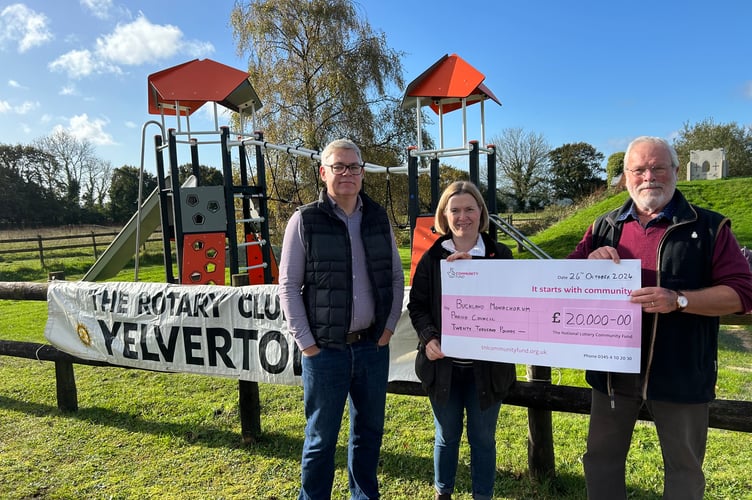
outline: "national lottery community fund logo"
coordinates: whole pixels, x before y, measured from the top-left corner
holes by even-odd
[[[480,274],[476,271],[459,271],[452,267],[451,266],[447,272],[447,277],[451,279],[464,279],[468,277],[476,277]]]

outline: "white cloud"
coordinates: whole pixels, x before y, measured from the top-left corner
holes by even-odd
[[[194,56],[205,55],[214,51],[214,47],[210,43],[194,41],[185,41],[182,32],[178,27],[171,25],[156,25],[152,23],[142,15],[129,24],[118,25],[111,34],[98,38],[96,42],[96,56],[116,64],[133,65],[156,62],[173,56],[178,53],[188,53]]]
[[[17,114],[22,115],[26,114],[40,107],[40,103],[37,101],[34,102],[30,101],[26,101],[19,105],[14,107],[14,110]]]
[[[71,85],[67,85],[63,87],[62,87],[59,92],[58,94],[64,96],[72,95],[76,95],[77,93],[75,86]]]
[[[67,72],[71,77],[76,78],[90,75],[95,69],[96,63],[93,59],[91,53],[87,50],[73,50],[61,56],[49,64],[49,68],[54,71]]]
[[[0,113],[14,113],[19,115],[23,115],[28,113],[40,107],[40,102],[25,101],[19,105],[11,105],[8,101],[0,101]]]
[[[224,125],[230,122],[235,113],[231,110],[221,105],[217,104],[216,108],[217,112],[217,120],[220,126]],[[215,106],[210,102],[206,102],[198,111],[197,116],[203,116],[210,125],[214,128],[214,118],[215,120],[214,112]]]
[[[86,113],[70,118],[67,128],[61,125],[54,126],[53,132],[60,130],[66,131],[78,139],[81,140],[85,139],[96,145],[112,145],[116,144],[112,136],[104,131],[105,126],[110,122],[102,119],[90,119]]]
[[[24,88],[20,83],[12,79],[8,81],[8,86],[14,88]]]
[[[38,13],[23,4],[17,3],[5,7],[0,13],[0,43],[7,41],[18,42],[18,52],[23,53],[32,48],[43,44],[52,40],[53,36],[48,27],[48,19],[44,14]]]
[[[134,65],[155,61],[163,58],[172,56],[178,49],[183,34],[177,27],[170,25],[154,25],[141,15],[134,22],[123,25],[118,25],[113,33],[97,39],[96,44],[96,52],[99,57],[119,64]]]
[[[133,17],[130,11],[126,6],[114,4],[112,0],[80,0],[81,6],[95,17],[99,19],[106,20],[114,18],[123,17],[130,19]]]
[[[96,17],[100,19],[108,19],[110,14],[111,9],[113,8],[113,4],[112,0],[80,0],[81,6],[88,10]]]
[[[67,73],[70,78],[79,79],[90,75],[94,73],[120,73],[120,69],[98,58],[88,50],[73,50],[64,54],[53,61],[47,66],[53,71]]]
[[[180,53],[185,53],[193,57],[204,57],[214,52],[214,47],[211,43],[192,40],[185,40],[182,32],[178,27],[171,25],[155,25],[141,14],[135,21],[125,24],[118,24],[113,32],[99,37],[93,49],[73,50],[57,58],[48,66],[52,71],[65,72],[70,78],[79,79],[93,74],[110,73],[121,74],[120,65],[132,66],[158,62]]]
[[[210,54],[214,52],[214,46],[209,42],[204,42],[198,41],[192,40],[194,41],[187,41],[184,45],[181,51],[192,57],[197,58],[203,58]]]

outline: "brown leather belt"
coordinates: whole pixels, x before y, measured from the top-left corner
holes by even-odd
[[[362,330],[354,331],[346,333],[345,344],[351,344],[356,343],[368,339],[369,335],[369,329],[364,329]]]

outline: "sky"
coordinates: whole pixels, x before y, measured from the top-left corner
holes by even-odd
[[[480,105],[467,108],[467,139],[489,142],[510,127],[542,135],[553,149],[567,143],[587,142],[607,157],[625,149],[630,140],[643,134],[673,139],[684,127],[710,118],[716,123],[752,126],[752,3],[745,0],[615,2],[600,0],[490,0],[486,2],[363,0],[355,3],[359,14],[375,31],[384,33],[389,48],[401,53],[406,85],[446,54],[456,54],[486,76],[483,82],[503,104],[485,102],[485,139],[480,134]],[[210,59],[244,71],[248,54],[238,55],[228,19],[235,0],[187,1],[29,0],[21,2],[0,2],[0,144],[28,144],[61,128],[95,146],[97,156],[117,167],[142,164],[142,147],[145,151],[144,167],[154,172],[154,128],[147,128],[142,146],[142,129],[147,121],[157,119],[147,108],[147,76],[193,59]],[[444,126],[445,147],[463,146],[461,111],[446,114]],[[214,129],[209,104],[190,117],[192,130]],[[438,140],[438,119],[428,130]]]

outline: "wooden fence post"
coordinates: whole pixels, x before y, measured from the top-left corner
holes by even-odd
[[[540,410],[528,407],[528,465],[531,476],[538,480],[549,480],[555,478],[554,448],[552,430],[552,412],[548,410]],[[527,366],[527,375],[530,382],[551,385],[551,367]]]
[[[96,240],[96,236],[94,232],[95,231],[91,231],[92,242],[93,248],[94,258],[97,259],[99,258],[98,254]]]
[[[58,407],[61,411],[68,412],[74,412],[78,410],[77,397],[77,391],[73,363],[66,360],[55,360],[56,390]],[[48,281],[65,280],[65,275],[64,271],[48,272]]]
[[[239,400],[239,412],[241,424],[241,433],[244,444],[251,444],[259,440],[261,436],[261,409],[258,383],[254,381],[238,380]],[[232,286],[245,286],[249,284],[249,277],[247,273],[241,273],[231,275]]]
[[[37,235],[38,246],[38,250],[39,254],[41,268],[44,269],[45,265],[44,263],[43,244],[42,236],[41,235]]]
[[[55,362],[56,386],[58,408],[64,412],[74,412],[78,410],[77,397],[77,391],[73,363],[69,361],[61,361],[59,360]]]

